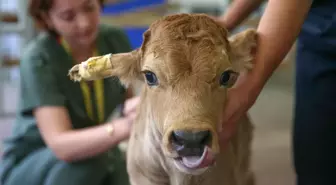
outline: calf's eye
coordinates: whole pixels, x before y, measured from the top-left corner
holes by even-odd
[[[238,73],[231,70],[226,70],[228,71],[224,71],[221,75],[220,80],[220,85],[228,88],[233,86],[238,76]]]
[[[149,86],[154,86],[158,84],[158,81],[156,76],[153,72],[149,71],[145,71],[144,74],[146,81]]]

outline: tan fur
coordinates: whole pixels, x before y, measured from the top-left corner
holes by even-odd
[[[252,30],[247,30],[229,38],[226,30],[204,14],[177,14],[164,17],[151,25],[144,35],[144,42],[140,48],[129,53],[117,54],[109,56],[111,64],[105,69],[94,70],[81,72],[81,65],[76,65],[70,71],[70,77],[76,80],[90,80],[94,77],[104,78],[111,76],[118,76],[124,84],[128,84],[137,79],[141,79],[144,83],[137,119],[134,124],[128,144],[127,159],[127,166],[132,185],[254,185],[254,177],[250,167],[250,161],[253,127],[248,117],[244,116],[239,122],[237,131],[228,148],[220,149],[217,132],[220,114],[223,110],[226,100],[227,88],[221,87],[219,81],[222,72],[229,69],[239,72],[242,70],[251,68],[252,52],[256,44],[256,32]],[[195,130],[211,130],[213,137],[210,145],[213,151],[217,153],[215,165],[201,174],[186,173],[176,168],[172,158],[177,156],[170,146],[169,136],[174,129]],[[159,84],[153,87],[147,86],[142,71],[150,71],[156,74]],[[96,58],[96,64],[104,64],[106,57],[102,55],[102,59]]]

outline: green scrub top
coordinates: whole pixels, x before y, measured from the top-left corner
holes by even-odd
[[[30,43],[25,50],[20,64],[21,82],[21,87],[20,102],[12,135],[4,141],[4,162],[7,156],[14,156],[15,160],[9,168],[15,169],[15,164],[18,164],[33,152],[46,146],[37,127],[35,118],[33,116],[32,112],[34,108],[42,106],[64,106],[68,111],[74,129],[83,128],[98,125],[95,121],[91,120],[86,112],[83,94],[79,83],[70,80],[68,74],[69,69],[74,65],[72,58],[68,54],[66,50],[60,45],[56,38],[48,33],[44,32],[39,34],[37,38]],[[100,25],[97,41],[97,50],[99,55],[114,53],[128,52],[132,49],[125,33],[120,29],[115,27],[104,25]],[[104,88],[105,122],[120,103],[123,103],[127,92],[116,77],[104,79]],[[123,157],[117,146],[109,152],[111,168],[117,170],[119,163],[121,168],[125,171],[125,162],[120,162]],[[94,100],[95,94],[91,90],[92,99]],[[121,173],[125,176],[120,178],[128,178],[125,173]],[[95,108],[95,101],[92,101]]]

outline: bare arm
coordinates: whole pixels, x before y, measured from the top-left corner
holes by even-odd
[[[121,141],[128,138],[131,126],[129,123],[133,121],[134,117],[133,109],[136,102],[129,108],[131,111],[125,112],[125,118],[115,119],[110,123],[83,129],[73,129],[71,119],[65,106],[67,97],[66,97],[60,87],[59,76],[65,74],[58,74],[54,71],[50,61],[46,57],[45,50],[41,50],[39,45],[34,45],[34,47],[30,47],[25,51],[20,64],[20,73],[22,77],[22,88],[25,92],[21,94],[23,100],[22,105],[20,110],[22,114],[35,117],[38,128],[46,144],[60,160],[71,162],[80,160],[95,156],[105,152],[109,149],[115,147]],[[114,132],[110,135],[108,131],[112,124],[114,127]],[[129,105],[128,100],[124,104]]]
[[[110,148],[114,147],[121,141],[127,138],[128,134],[128,121],[126,118],[118,119],[113,121],[114,127],[113,135],[109,135],[107,130],[109,125],[113,123],[105,124],[85,129],[73,130],[71,124],[66,108],[54,106],[45,106],[36,109],[34,112],[34,116],[36,117],[38,126],[47,145],[54,151],[56,156],[60,159],[69,162],[83,159],[97,155],[106,151]]]
[[[228,9],[222,16],[218,18],[218,21],[225,26],[228,30],[232,30],[245,20],[255,9],[259,7],[264,0],[234,0],[230,5]]]
[[[263,87],[271,75],[286,55],[293,44],[300,31],[307,13],[311,5],[312,0],[269,0],[268,5],[260,22],[258,29],[258,39],[257,50],[255,54],[254,67],[247,75],[243,75],[240,81],[235,84],[236,87],[231,89],[230,91],[228,100],[225,105],[226,107],[222,116],[222,123],[221,142],[222,147],[227,147],[230,140],[234,135],[236,129],[236,125],[239,121],[246,113],[254,103],[259,95]]]
[[[305,19],[306,15],[310,8],[312,1],[310,0],[269,0],[268,5],[263,15],[259,24],[258,31],[259,36],[258,43],[258,48],[256,54],[255,63],[255,67],[252,73],[252,79],[255,81],[254,85],[257,89],[261,89],[273,72],[278,66],[282,61],[288,52],[295,41],[301,29],[301,27]]]

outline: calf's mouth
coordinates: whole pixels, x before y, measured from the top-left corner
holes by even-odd
[[[172,150],[177,153],[177,157],[174,158],[176,166],[177,164],[185,168],[192,169],[196,169],[205,168],[211,166],[215,161],[215,156],[211,149],[211,133],[209,130],[197,131],[192,131],[174,130],[171,135],[171,142]]]

